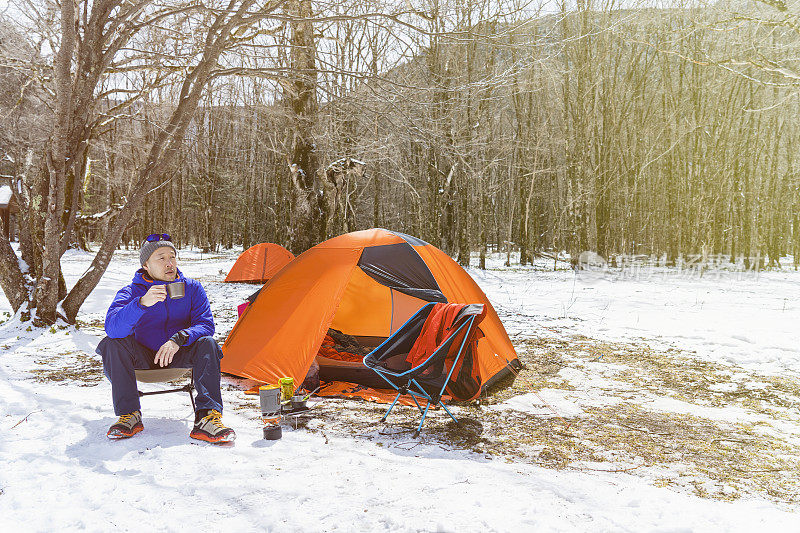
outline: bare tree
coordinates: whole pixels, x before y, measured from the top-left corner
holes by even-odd
[[[149,190],[156,186],[178,149],[207,84],[218,75],[220,58],[247,33],[246,29],[265,17],[280,4],[256,5],[256,0],[232,0],[225,2],[190,3],[147,0],[128,2],[120,0],[85,1],[60,3],[60,23],[53,66],[54,114],[49,143],[41,157],[41,172],[19,182],[22,202],[33,225],[41,229],[33,249],[41,266],[35,274],[35,289],[24,299],[35,312],[35,324],[52,324],[59,316],[73,322],[81,305],[102,276],[121,237]],[[171,76],[179,89],[175,106],[165,104],[165,120],[150,144],[142,164],[138,165],[122,206],[108,225],[106,233],[90,267],[67,294],[61,279],[60,258],[66,250],[74,230],[82,179],[85,172],[90,141],[111,121],[132,109]],[[145,31],[163,27],[168,23],[172,24],[177,53],[171,59],[147,49]],[[145,70],[150,74],[145,84],[135,88],[126,87],[121,76]],[[0,285],[7,294],[19,293],[18,275],[0,276]],[[3,272],[13,272],[18,263],[5,253]],[[100,105],[111,97],[123,99],[111,108]],[[14,298],[15,312],[25,303]],[[200,40],[187,39],[201,34]],[[193,35],[182,34],[182,30],[191,31]]]

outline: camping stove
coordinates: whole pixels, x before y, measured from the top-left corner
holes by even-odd
[[[281,390],[279,385],[267,385],[259,387],[259,395],[262,419],[264,423],[263,434],[263,438],[267,440],[279,440],[282,436],[282,430],[280,425],[281,417]]]

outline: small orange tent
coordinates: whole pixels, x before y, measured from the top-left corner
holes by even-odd
[[[520,366],[517,355],[497,314],[482,291],[466,271],[442,251],[423,241],[407,235],[383,229],[372,229],[342,235],[321,243],[301,254],[267,283],[239,319],[223,345],[222,371],[268,383],[276,383],[280,377],[293,377],[297,384],[302,383],[319,350],[329,327],[354,336],[367,346],[376,346],[401,327],[403,323],[428,302],[481,303],[487,305],[487,315],[479,327],[484,336],[479,339],[473,359],[480,377],[481,390]],[[339,374],[342,381],[356,381]],[[373,373],[359,363],[361,369]]]
[[[272,243],[262,243],[253,246],[244,251],[235,262],[224,282],[259,283],[264,283],[283,267],[294,259],[294,255],[282,246]]]

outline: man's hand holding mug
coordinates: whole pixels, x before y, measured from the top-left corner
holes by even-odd
[[[140,304],[146,307],[150,307],[156,303],[164,301],[167,297],[167,291],[164,285],[155,285],[150,287],[146,293],[140,298]]]

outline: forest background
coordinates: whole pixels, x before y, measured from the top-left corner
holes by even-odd
[[[385,227],[414,235],[440,247],[466,266],[475,251],[481,268],[489,251],[505,251],[526,265],[537,255],[573,261],[585,250],[614,261],[617,256],[649,255],[671,265],[692,254],[775,267],[786,254],[800,262],[800,178],[796,166],[800,33],[798,5],[780,0],[654,3],[584,0],[543,3],[524,0],[79,0],[57,3],[46,0],[11,0],[0,11],[0,166],[17,202],[18,252],[0,236],[0,285],[20,318],[47,325],[61,318],[72,322],[119,246],[135,246],[148,232],[170,232],[179,247],[194,246],[208,251],[263,242],[283,243],[296,254],[333,235],[371,227]],[[97,242],[95,261],[74,287],[66,290],[59,259],[72,246],[88,247]]]

